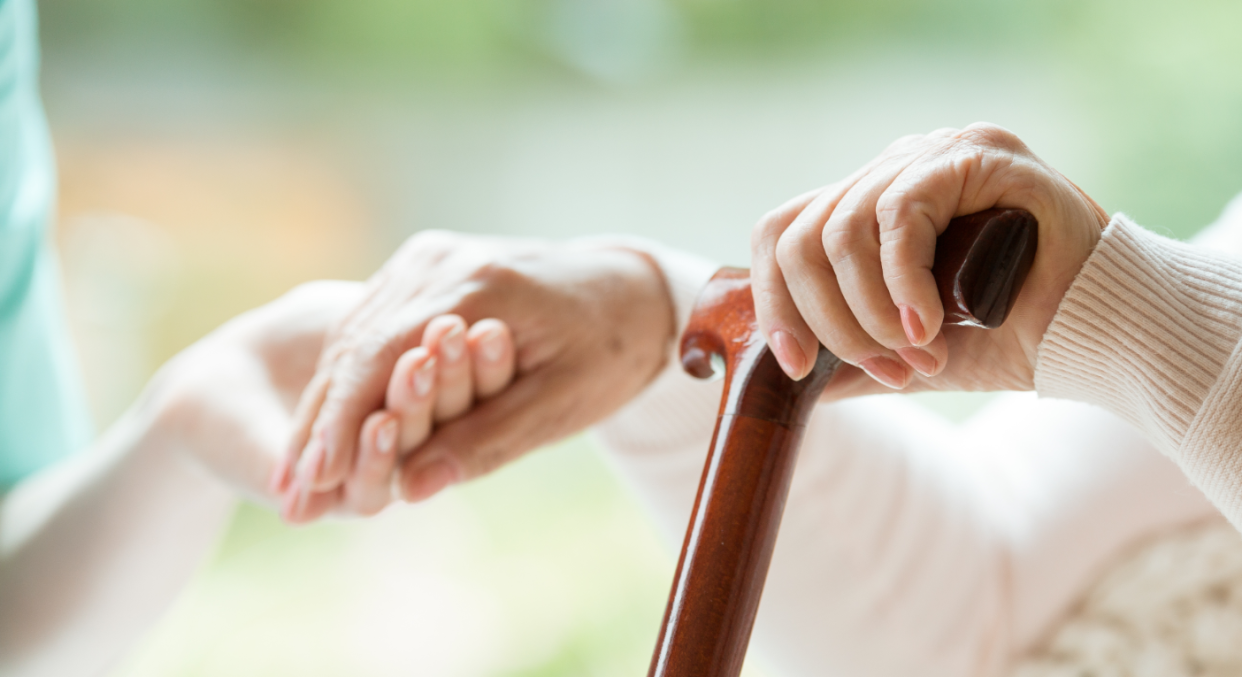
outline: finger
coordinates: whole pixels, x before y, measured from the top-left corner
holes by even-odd
[[[437,393],[434,411],[434,420],[438,422],[454,419],[469,409],[473,401],[472,365],[467,352],[466,334],[467,326],[461,316],[449,314],[437,317],[429,322],[424,333],[422,345],[437,357]]]
[[[1007,196],[1004,191],[1007,182],[989,180],[1011,162],[1011,155],[979,152],[971,141],[976,135],[1011,136],[1008,132],[988,126],[972,126],[946,142],[944,152],[929,155],[903,170],[877,200],[878,227],[881,237],[881,258],[885,281],[894,303],[901,309],[902,320],[909,333],[922,333],[927,341],[938,334],[943,323],[944,311],[932,269],[936,239],[953,217],[1001,205]]]
[[[437,375],[437,358],[430,353],[426,347],[420,346],[408,351],[399,359],[390,379],[384,406],[399,419],[398,453],[403,455],[412,451],[426,439],[432,428],[432,415],[436,399]]]
[[[826,348],[847,363],[860,367],[879,382],[893,389],[904,388],[911,376],[911,371],[895,352],[879,344],[862,327],[840,291],[836,274],[821,245],[817,224],[823,214],[809,214],[809,207],[783,235],[777,246],[777,260],[797,310]]]
[[[397,415],[389,411],[379,411],[368,416],[362,427],[359,443],[358,457],[353,471],[344,486],[344,504],[352,513],[362,515],[373,515],[388,505],[392,497],[392,475],[397,459],[397,440],[399,432]]]
[[[330,381],[329,372],[317,372],[302,393],[293,418],[293,434],[282,458],[276,467],[269,484],[269,490],[275,495],[279,495],[287,491],[302,453],[310,438],[313,424],[329,387]]]
[[[427,499],[450,485],[485,474],[537,447],[574,432],[574,423],[562,414],[573,409],[578,392],[574,385],[578,381],[570,375],[549,370],[522,377],[498,395],[474,408],[466,416],[440,427],[417,452],[403,463],[398,480],[398,487],[404,500],[413,502]]]
[[[326,456],[326,452],[321,435],[312,435],[306,446],[300,459],[292,481],[286,490],[286,499],[291,501],[293,506],[290,510],[290,514],[299,515],[304,512],[307,502],[313,494],[319,493],[314,484],[322,471]]]
[[[792,199],[763,217],[752,232],[752,258],[751,281],[758,328],[767,339],[770,348],[784,372],[796,381],[805,377],[812,367],[819,348],[819,342],[814,333],[797,311],[780,269],[775,260],[775,249],[780,237],[799,214],[819,196],[833,188],[829,187],[826,191],[820,190],[809,192]]]
[[[948,352],[947,341],[943,333],[938,333],[931,341],[920,347],[912,347],[898,348],[896,351],[901,358],[917,372],[926,377],[933,377],[940,373],[947,366]]]
[[[826,221],[822,233],[822,246],[835,272],[843,296],[861,326],[876,342],[890,349],[921,345],[933,338],[923,328],[916,313],[905,312],[906,326],[886,283],[885,272],[881,259],[881,232],[878,221],[877,206],[881,195],[911,162],[915,162],[929,149],[927,145],[893,156],[858,181],[841,199]],[[925,262],[928,277],[934,254],[936,234],[934,229],[917,228],[909,231],[890,231],[887,237],[913,239],[915,244],[909,250],[919,252],[920,263]]]
[[[488,399],[503,390],[511,381],[514,375],[516,354],[512,335],[507,324],[497,319],[484,319],[475,323],[468,331],[466,338],[471,358],[474,381],[474,395],[478,400]]]
[[[303,451],[299,466],[307,464],[308,485],[320,492],[339,487],[345,480],[354,463],[357,441],[364,418],[383,407],[389,379],[398,359],[411,344],[422,325],[417,322],[407,322],[405,318],[398,318],[392,326],[397,330],[374,329],[367,340],[353,344],[332,367],[331,382],[314,424],[308,448],[317,441],[325,447],[325,460],[316,470],[307,461],[307,451]]]
[[[956,130],[938,130],[930,135],[910,135],[896,140],[878,156],[843,180],[827,187],[798,196],[767,215],[758,224],[752,234],[752,261],[751,278],[758,325],[782,368],[791,378],[800,379],[810,372],[817,356],[819,341],[797,309],[776,257],[776,248],[781,237],[795,220],[809,217],[818,232],[841,198],[855,183],[889,158],[909,153],[912,149],[926,144],[929,138],[946,136]]]
[[[339,487],[325,492],[303,491],[295,480],[283,497],[280,506],[280,515],[285,522],[292,525],[305,524],[313,521],[324,515],[339,505],[341,501],[341,491]]]

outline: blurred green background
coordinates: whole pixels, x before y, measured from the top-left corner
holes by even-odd
[[[763,212],[793,195],[844,176],[901,135],[986,120],[1009,127],[1110,211],[1124,210],[1148,227],[1184,238],[1211,220],[1242,186],[1242,5],[1227,1],[1077,0],[887,0],[854,3],[801,0],[142,0],[43,0],[44,88],[62,173],[60,237],[73,319],[99,423],[112,421],[161,362],[224,320],[309,278],[366,276],[405,236],[425,227],[560,237],[599,232],[643,234],[730,263],[746,264],[748,229]],[[589,439],[578,438],[420,507],[391,510],[375,521],[286,529],[263,508],[243,507],[215,557],[170,615],[115,675],[632,675],[644,672],[673,564],[672,547],[618,483]],[[952,417],[966,416],[980,398],[939,396],[923,401]]]

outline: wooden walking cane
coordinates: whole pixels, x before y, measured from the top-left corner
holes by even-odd
[[[713,375],[712,358],[722,358],[725,370],[724,391],[715,429],[648,677],[735,677],[740,673],[776,539],[800,439],[814,403],[841,362],[821,345],[812,373],[800,381],[790,380],[782,371],[757,328],[748,270],[727,268],[718,272],[701,293],[680,344],[683,367],[701,379]],[[938,240],[933,270],[945,310],[945,323],[994,328],[1003,323],[1033,262],[1037,241],[1037,221],[1025,210],[995,209],[954,219]]]

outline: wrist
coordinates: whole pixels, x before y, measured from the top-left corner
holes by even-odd
[[[637,238],[615,237],[601,237],[576,240],[570,244],[570,255],[575,257],[574,249],[594,252],[610,259],[599,268],[608,271],[611,279],[600,286],[602,295],[614,297],[608,302],[617,310],[609,321],[620,328],[635,329],[643,353],[654,353],[664,358],[679,329],[675,302],[667,279],[658,261]]]
[[[615,235],[580,239],[576,242],[623,249],[642,256],[644,263],[653,268],[658,277],[666,299],[670,302],[674,321],[671,338],[672,349],[677,350],[676,340],[687,325],[690,314],[702,289],[719,268],[719,264],[690,253],[661,244],[655,241],[633,236],[620,236]]]
[[[178,384],[184,382],[182,360],[179,354],[160,368],[152,377],[123,417],[126,425],[139,434],[142,448],[168,450],[178,450],[183,446],[185,409]]]

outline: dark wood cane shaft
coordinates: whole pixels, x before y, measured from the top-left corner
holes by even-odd
[[[717,273],[701,294],[681,341],[682,366],[701,379],[713,375],[712,356],[723,359],[725,386],[717,422],[648,677],[735,677],[740,673],[775,543],[802,434],[814,403],[841,362],[822,346],[810,376],[796,382],[784,375],[756,327],[748,270],[726,268]],[[948,323],[996,328],[1004,321],[1033,262],[1037,241],[1037,223],[1023,210],[990,210],[953,220],[937,243],[935,274]]]

